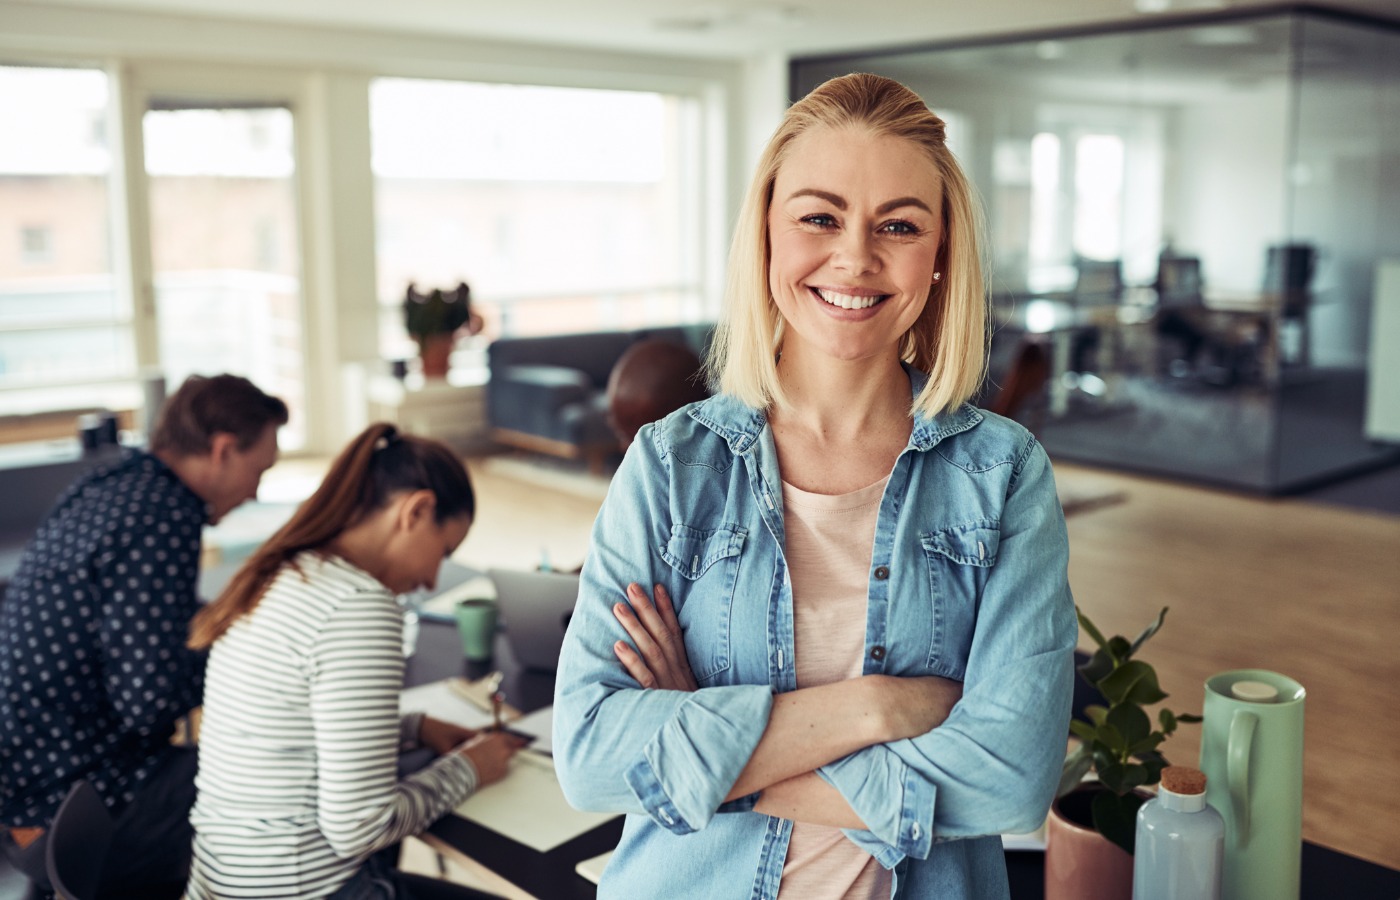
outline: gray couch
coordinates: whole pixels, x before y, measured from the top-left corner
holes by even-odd
[[[629,345],[649,337],[685,342],[704,357],[713,327],[710,323],[631,330],[543,336],[499,338],[490,345],[488,355],[490,378],[487,389],[488,414],[494,441],[529,450],[569,458],[584,458],[595,471],[600,470],[608,455],[618,452],[618,444],[607,421],[606,384],[613,366]]]

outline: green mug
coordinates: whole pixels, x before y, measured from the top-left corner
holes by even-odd
[[[484,661],[492,658],[497,622],[497,605],[494,599],[481,597],[464,599],[458,602],[455,608],[455,615],[464,656],[470,661]]]
[[[1305,689],[1295,680],[1267,670],[1243,669],[1219,673],[1206,680],[1200,767],[1207,777],[1207,803],[1218,811],[1225,821],[1225,840],[1221,900],[1285,900],[1299,897],[1300,885],[1303,755],[1303,720]]]

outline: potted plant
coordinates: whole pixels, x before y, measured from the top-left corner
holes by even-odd
[[[469,286],[463,282],[450,291],[434,289],[426,295],[419,293],[413,283],[409,283],[403,303],[404,321],[407,333],[418,344],[425,377],[445,377],[454,340],[458,330],[480,322],[471,311]]]
[[[1079,675],[1100,694],[1107,705],[1087,705],[1084,719],[1071,720],[1070,729],[1082,741],[1066,757],[1047,836],[1047,899],[1055,897],[1058,887],[1052,887],[1059,876],[1088,875],[1088,884],[1065,885],[1061,896],[1074,898],[1128,896],[1131,892],[1131,865],[1138,808],[1151,796],[1140,789],[1157,783],[1168,761],[1159,748],[1181,723],[1201,722],[1201,717],[1158,708],[1155,722],[1145,708],[1167,700],[1152,666],[1134,656],[1163,625],[1168,608],[1163,608],[1153,623],[1131,642],[1119,634],[1107,639],[1082,610],[1077,610],[1079,624],[1098,647],[1088,662],[1078,668]],[[1097,861],[1055,859],[1057,852],[1064,854],[1084,852],[1097,854]]]

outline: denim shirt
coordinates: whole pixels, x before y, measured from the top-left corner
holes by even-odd
[[[558,775],[568,800],[581,809],[628,813],[622,840],[603,877],[600,897],[777,898],[792,822],[751,811],[758,795],[723,802],[765,731],[774,694],[795,690],[792,592],[784,552],[781,480],[772,434],[763,412],[720,394],[643,428],[625,458],[600,512],[557,672],[553,744]],[[1042,823],[1057,783],[1066,743],[1077,626],[1067,579],[1068,542],[1049,462],[1033,435],[1009,420],[964,406],[938,417],[917,416],[880,501],[868,584],[863,673],[902,676],[935,675],[963,682],[963,696],[944,723],[923,736],[868,747],[818,769],[869,827],[845,835],[893,871],[894,897],[1003,898],[1009,894],[999,833],[1032,831]],[[613,643],[626,635],[610,610],[631,581],[665,584],[673,599],[698,691],[641,690],[613,655]],[[927,376],[910,369],[912,398]]]

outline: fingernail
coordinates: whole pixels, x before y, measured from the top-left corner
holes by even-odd
[[[615,614],[622,616],[627,616],[630,612],[629,608],[626,604],[618,603],[614,607]]]

